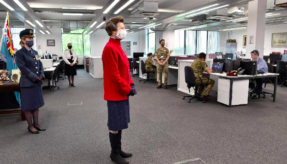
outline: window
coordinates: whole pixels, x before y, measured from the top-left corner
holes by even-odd
[[[83,30],[81,29],[82,30],[71,31],[71,33],[69,34],[62,34],[62,45],[63,53],[66,49],[67,51],[67,45],[68,43],[72,43],[73,49],[75,51],[76,55],[84,55],[84,44],[83,40],[84,38],[82,34]]]
[[[215,52],[219,52],[220,48],[220,33],[217,31],[208,31],[208,48],[207,53],[210,54],[214,54]]]
[[[148,38],[148,45],[147,43],[148,47],[148,53],[153,53],[154,55],[155,51],[155,32],[149,29],[148,30],[148,34],[147,32]]]
[[[196,53],[196,31],[186,31],[186,53],[184,54],[191,55],[197,54]]]
[[[21,27],[17,28],[10,28],[12,36],[13,42],[14,49],[15,48],[18,50],[22,49],[21,48],[20,44],[19,44],[21,40],[19,36],[19,35],[22,30],[25,30],[25,28],[20,28]],[[36,42],[35,39],[34,41]]]
[[[90,35],[86,34],[88,35],[83,35],[84,41],[83,45],[84,43],[84,55],[90,55],[91,53],[91,48],[90,39]]]
[[[185,33],[184,35],[185,31],[183,30],[175,30],[174,37],[174,51],[175,55],[181,55],[185,54],[184,49],[185,51],[185,47],[184,43]]]
[[[207,53],[207,31],[197,31],[197,50],[196,54],[198,54],[202,52]]]

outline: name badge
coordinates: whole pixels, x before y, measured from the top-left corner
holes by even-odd
[[[162,59],[164,56],[161,56]]]
[[[36,60],[40,60],[40,56],[38,54],[36,55],[35,56]]]

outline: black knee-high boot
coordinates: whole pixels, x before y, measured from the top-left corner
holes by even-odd
[[[126,160],[121,157],[119,151],[120,153],[118,144],[120,139],[119,135],[120,137],[119,133],[117,134],[109,133],[110,142],[112,150],[111,153],[110,157],[112,161],[113,161],[118,164],[129,164]]]
[[[121,143],[122,130],[120,130],[119,132],[118,130],[119,140],[119,144],[118,142],[119,148],[119,152],[121,157],[124,158],[128,158],[132,157],[132,154],[131,153],[127,153],[123,151],[122,152]]]

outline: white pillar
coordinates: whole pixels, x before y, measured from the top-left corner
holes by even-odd
[[[256,50],[258,50],[260,54],[260,58],[264,56],[264,48],[265,28],[265,22],[266,6],[267,0],[255,0],[250,2],[249,1],[248,10],[248,17],[247,36],[246,55],[246,57],[250,58],[251,56],[251,51]],[[250,44],[250,40],[252,42],[253,39],[253,45],[251,42]]]

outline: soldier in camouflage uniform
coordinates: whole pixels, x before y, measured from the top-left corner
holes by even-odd
[[[194,72],[196,80],[196,83],[202,83],[207,83],[208,79],[206,78],[202,78],[203,71],[204,72],[208,72],[206,73],[210,74],[212,73],[212,69],[208,68],[206,62],[205,63],[206,58],[206,54],[204,53],[200,53],[198,59],[197,59],[193,62],[191,66]],[[202,95],[201,97],[206,101],[208,101],[208,97],[207,97],[215,82],[214,80],[210,79],[208,85],[202,93],[203,87],[201,86],[199,86],[198,91],[197,93]],[[201,82],[200,77],[202,80],[202,82]]]
[[[145,68],[147,72],[154,72],[154,78],[156,81],[157,77],[157,72],[156,68],[154,68],[152,67],[156,65],[155,64],[152,59],[153,54],[151,52],[150,54],[149,52],[148,57],[145,62]]]
[[[157,49],[156,54],[156,59],[158,63],[157,68],[157,70],[159,74],[158,89],[161,88],[162,88],[162,71],[164,74],[164,88],[167,89],[167,85],[168,71],[168,61],[170,54],[169,50],[163,46],[165,46],[165,40],[163,39],[161,39],[159,43],[161,44],[161,48]]]

